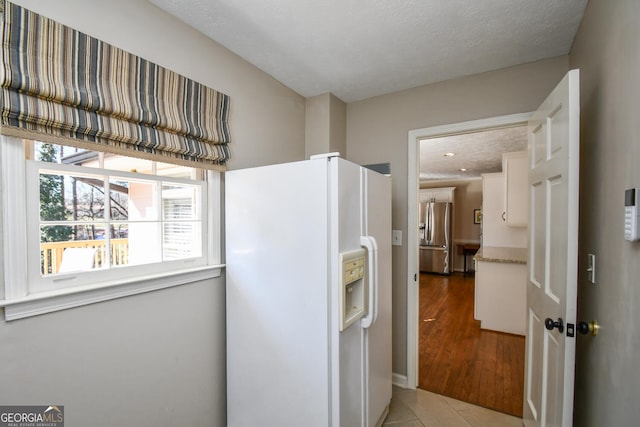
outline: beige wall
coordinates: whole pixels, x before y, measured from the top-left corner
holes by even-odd
[[[305,158],[309,158],[312,155],[333,152],[338,152],[345,157],[346,149],[346,104],[334,95],[329,93],[328,93],[306,99],[305,130]]]
[[[480,241],[481,229],[480,224],[474,224],[474,210],[482,208],[482,179],[468,181],[463,181],[456,185],[456,192],[455,196],[456,208],[455,233],[455,238],[459,240],[468,241]]]
[[[568,70],[568,57],[565,56],[420,87],[352,103],[347,105],[347,159],[363,164],[390,162],[393,179],[393,228],[401,230],[406,237],[407,233],[407,173],[408,131],[415,129],[532,111],[536,109]],[[393,246],[393,369],[396,374],[406,375],[407,343],[406,313],[407,283],[407,243],[405,238],[402,246]]]
[[[456,186],[455,198],[454,239],[454,244],[457,242],[463,244],[465,243],[480,242],[481,226],[474,223],[474,209],[480,209],[482,206],[482,182],[479,178],[478,180],[459,182]],[[463,256],[458,254],[454,247],[454,256],[453,265],[454,271],[464,271],[464,260]],[[467,256],[468,268],[473,269],[472,260]]]
[[[330,102],[330,152],[339,152],[342,156],[346,156],[346,104],[334,95],[331,93]]]
[[[574,425],[587,427],[637,425],[640,414],[637,397],[640,393],[640,370],[638,366],[640,351],[640,242],[626,242],[623,236],[624,189],[640,186],[640,107],[638,101],[640,94],[640,4],[637,0],[590,0],[570,55],[571,67],[581,69],[581,148],[580,217],[578,319],[587,321],[595,319],[603,326],[598,337],[578,337],[574,415]],[[586,258],[589,253],[596,255],[596,285],[588,283],[585,271]]]
[[[0,321],[0,404],[64,404],[69,424],[95,427],[180,425],[226,426],[225,300],[224,279],[221,278],[10,322]],[[144,0],[116,0],[106,1],[62,0],[51,2],[32,0],[17,0],[16,3],[108,42],[230,95],[230,123],[232,135],[230,169],[304,159],[305,99],[238,57]]]
[[[305,107],[305,158],[309,158],[309,156],[325,152],[328,152],[330,140],[330,98],[331,94],[327,93],[315,96],[306,99]]]

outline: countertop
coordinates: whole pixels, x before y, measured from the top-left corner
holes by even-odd
[[[528,248],[502,247],[481,247],[474,257],[474,260],[478,261],[503,263],[526,264],[528,256]]]

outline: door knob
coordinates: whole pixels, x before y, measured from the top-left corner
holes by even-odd
[[[593,321],[587,323],[582,321],[578,323],[577,328],[579,333],[583,335],[590,333],[594,336],[597,336],[600,326],[597,322],[598,321],[593,320]]]
[[[554,321],[550,318],[546,318],[545,321],[545,327],[546,329],[551,331],[555,328],[557,328],[560,333],[563,333],[564,329],[564,324],[562,318],[558,318],[558,320]]]

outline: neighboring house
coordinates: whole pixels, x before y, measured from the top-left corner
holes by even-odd
[[[640,323],[640,288],[640,245],[623,240],[623,197],[625,188],[640,187],[640,142],[638,134],[640,77],[640,2],[633,0],[591,0],[569,55],[419,87],[348,104],[328,95],[308,100],[144,0],[116,0],[108,2],[18,0],[14,2],[152,61],[231,96],[232,159],[227,166],[231,169],[303,159],[308,152],[335,146],[346,147],[346,158],[359,163],[391,162],[394,185],[393,227],[406,232],[407,132],[414,129],[535,110],[569,68],[581,68],[581,119],[580,264],[579,307],[581,320],[597,319],[603,328],[596,339],[578,338],[575,417],[576,426],[634,425],[640,413],[634,397],[640,395],[640,371],[636,366],[640,337],[635,326]],[[95,427],[121,425],[225,425],[225,305],[224,278],[210,280],[10,322],[0,321],[0,404],[63,404],[68,420]],[[406,375],[406,274],[407,246],[394,247],[394,373]],[[305,148],[306,124],[315,119],[318,110],[305,107],[322,101],[341,112],[346,134]],[[583,266],[587,252],[597,255],[597,284],[588,284]]]

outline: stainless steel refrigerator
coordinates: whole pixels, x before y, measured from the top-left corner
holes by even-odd
[[[451,217],[452,205],[448,202],[421,202],[419,206],[419,226],[420,272],[426,272],[444,274],[450,274],[452,257],[451,250]]]
[[[381,424],[387,412],[392,393],[391,324],[391,178],[337,157],[315,156],[310,160],[227,172],[225,180],[226,208],[227,423],[228,427],[373,427]]]

